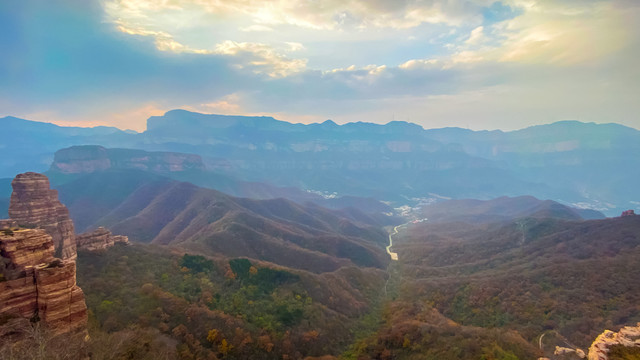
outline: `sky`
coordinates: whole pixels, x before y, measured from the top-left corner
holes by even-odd
[[[640,129],[640,21],[640,1],[634,0],[303,0],[1,0],[0,5],[0,115],[77,126],[113,125],[123,129],[145,130],[147,118],[177,108],[206,113],[244,115],[266,115],[291,122],[312,123],[331,119],[338,124],[357,121],[384,123],[394,120],[410,121],[428,128],[455,126],[466,128],[511,130],[563,120],[605,123],[615,122]]]

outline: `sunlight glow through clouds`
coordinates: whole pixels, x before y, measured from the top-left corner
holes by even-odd
[[[147,116],[178,107],[207,112],[278,115],[285,119],[332,119],[339,123],[354,120],[385,122],[400,111],[413,121],[446,123],[453,126],[468,122],[468,117],[482,118],[483,128],[514,128],[537,121],[584,115],[587,121],[615,121],[640,128],[640,106],[636,99],[640,89],[640,71],[635,61],[640,55],[640,1],[629,0],[277,0],[91,0],[83,8],[73,2],[43,5],[36,0],[23,0],[31,5],[5,5],[19,13],[10,15],[0,25],[4,34],[21,34],[28,42],[29,53],[12,36],[1,44],[8,55],[0,59],[0,69],[13,69],[4,90],[0,88],[0,101],[7,115],[38,114],[53,121],[108,122],[111,115],[115,123],[135,122],[135,129],[142,129]]]
[[[428,61],[437,58],[449,64],[488,61],[513,61],[529,63],[576,63],[605,55],[620,48],[624,40],[624,29],[615,8],[610,2],[594,1],[575,1],[559,2],[543,0],[504,0],[505,4],[522,12],[519,16],[492,23],[483,23],[481,10],[497,2],[491,0],[425,1],[369,1],[359,0],[339,1],[335,0],[325,1],[201,0],[163,1],[141,0],[110,0],[105,3],[106,14],[122,31],[129,34],[155,37],[157,48],[162,51],[183,52],[236,56],[238,60],[237,68],[266,74],[272,77],[282,77],[305,70],[309,59],[304,57],[291,58],[285,49],[288,44],[299,44],[294,50],[313,48],[298,41],[291,41],[290,30],[284,31],[280,27],[292,26],[315,30],[319,40],[333,32],[358,34],[377,28],[386,28],[390,31],[408,31],[413,39],[420,39],[420,26],[431,24],[444,24],[452,30],[466,28],[468,35],[459,37],[457,42],[443,46],[444,55],[425,52],[422,58],[406,58],[403,62],[389,63],[380,58],[377,66],[397,66],[412,60]],[[270,34],[268,42],[242,41],[231,38],[216,38],[220,26],[237,28],[223,31],[226,36],[257,32]],[[210,48],[199,48],[191,45],[194,36],[184,29],[199,28],[207,31],[196,32],[198,37],[209,37]],[[193,12],[205,12],[215,17],[195,16]],[[188,17],[192,22],[175,20]],[[347,43],[343,51],[349,51]]]

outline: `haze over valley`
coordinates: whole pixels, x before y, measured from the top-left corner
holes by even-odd
[[[481,360],[640,360],[640,141],[639,2],[627,0],[546,1],[542,0],[325,1],[99,0],[11,1],[0,2],[0,356],[0,360],[52,359]]]

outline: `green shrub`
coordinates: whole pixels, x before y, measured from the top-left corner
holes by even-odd
[[[182,258],[180,262],[180,266],[185,267],[192,271],[194,273],[208,272],[214,269],[214,262],[208,259],[203,256],[197,255],[193,255],[185,254]]]

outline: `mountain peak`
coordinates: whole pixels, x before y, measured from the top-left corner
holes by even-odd
[[[321,125],[327,127],[335,127],[340,126],[333,121],[329,119],[328,119],[326,120],[319,125]]]

